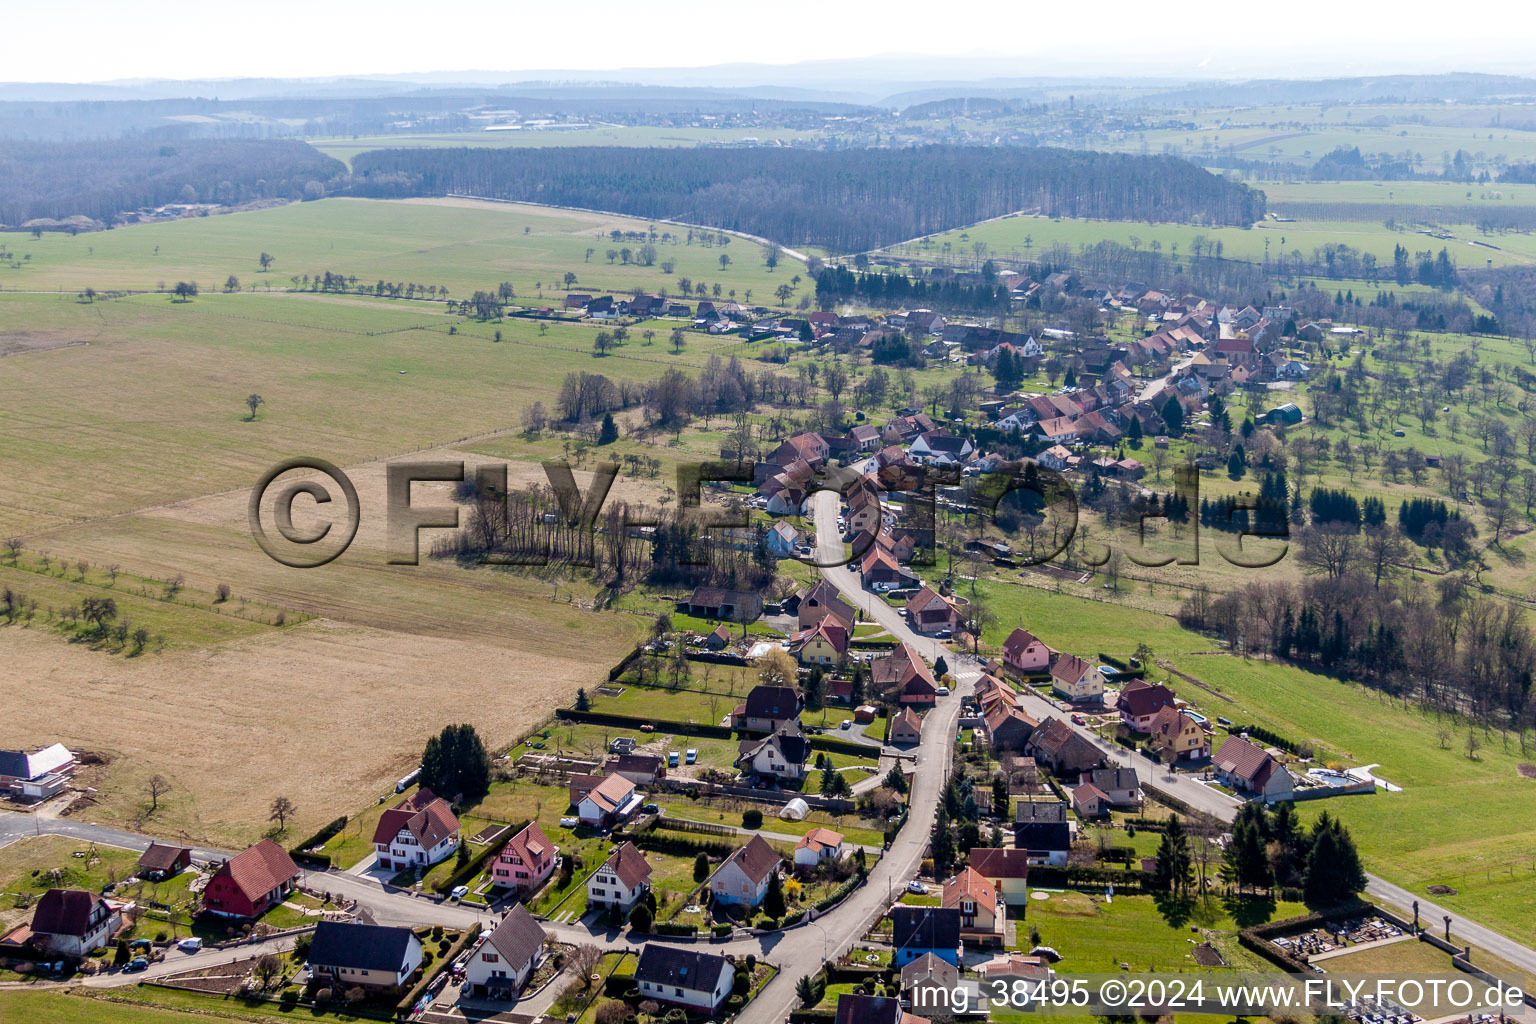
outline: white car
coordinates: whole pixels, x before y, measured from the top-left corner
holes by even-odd
[[[938,696],[949,696],[951,692],[949,686],[939,686],[936,691]]]
[[[907,892],[916,895],[925,895],[928,891],[926,886],[922,883],[916,880],[908,881],[906,888]]]
[[[575,816],[564,816],[559,819],[559,823],[561,827],[570,828],[576,828],[579,824],[579,818]]]
[[[847,730],[851,729],[852,721],[847,719],[843,719],[841,723],[839,728],[842,730]]]
[[[202,939],[199,937],[189,937],[179,941],[177,944],[179,949],[187,953],[196,953],[202,948]]]
[[[461,900],[468,895],[469,889],[467,885],[460,885],[453,888],[450,894],[450,898],[454,900]]]

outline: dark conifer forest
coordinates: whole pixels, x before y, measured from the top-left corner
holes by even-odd
[[[354,162],[354,194],[381,196],[460,194],[597,209],[639,217],[670,219],[746,232],[789,246],[816,245],[837,252],[860,251],[1030,208],[1054,216],[1170,221],[1247,226],[1264,216],[1264,194],[1176,158],[1033,148],[925,147],[887,150],[836,151],[760,148],[751,149],[582,147],[393,149],[361,154]]]

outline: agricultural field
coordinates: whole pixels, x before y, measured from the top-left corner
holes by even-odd
[[[677,295],[682,278],[722,285],[722,299],[733,290],[737,301],[770,302],[777,286],[805,270],[787,255],[774,271],[764,266],[762,245],[732,235],[729,245],[686,244],[687,229],[658,223],[656,231],[682,235],[675,243],[657,239],[657,263],[648,267],[606,258],[608,249],[640,249],[637,240],[613,241],[611,231],[648,232],[650,222],[595,212],[453,198],[394,200],[340,198],[77,235],[7,236],[3,247],[12,252],[12,260],[0,263],[0,287],[8,291],[154,290],[184,280],[197,281],[205,292],[219,290],[233,274],[247,290],[278,291],[295,287],[292,278],[334,272],[370,284],[378,279],[448,287],[450,297],[466,299],[477,289],[495,289],[503,280],[512,283],[520,304],[561,306],[565,273],[576,274],[575,290],[595,294],[667,289]],[[397,303],[425,313],[440,311],[440,303],[403,300]],[[276,259],[265,273],[257,259],[265,251]],[[664,273],[662,261],[674,261],[674,272]]]
[[[1021,261],[1045,259],[1054,245],[1064,245],[1073,250],[1107,240],[1131,248],[1155,249],[1168,256],[1193,255],[1195,246],[1220,246],[1223,259],[1261,263],[1266,259],[1297,252],[1308,257],[1324,245],[1343,244],[1372,255],[1385,270],[1384,287],[1390,287],[1394,248],[1400,244],[1411,252],[1447,250],[1459,266],[1479,269],[1489,261],[1495,266],[1536,264],[1536,233],[1503,232],[1485,236],[1476,227],[1477,218],[1472,210],[1456,214],[1469,220],[1433,221],[1453,236],[1447,239],[1417,233],[1410,220],[1389,229],[1381,219],[1366,220],[1343,204],[1323,218],[1298,218],[1289,222],[1266,220],[1247,228],[1064,218],[1033,214],[1016,214],[879,250],[877,256],[921,262],[942,262],[962,270],[975,268],[974,246],[985,244],[985,257]],[[1476,244],[1473,240],[1488,242],[1499,248]],[[1309,187],[1297,185],[1292,194]]]
[[[494,148],[562,146],[624,146],[673,147],[738,144],[752,140],[765,144],[794,142],[818,138],[822,133],[803,130],[766,127],[737,128],[667,127],[594,124],[586,127],[554,130],[488,130],[434,133],[408,133],[360,136],[321,136],[307,139],[315,148],[350,165],[352,159],[362,153],[380,149],[461,147]]]

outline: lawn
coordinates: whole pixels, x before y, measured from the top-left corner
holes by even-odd
[[[9,894],[25,893],[35,897],[53,888],[73,888],[98,891],[109,882],[129,878],[136,868],[140,853],[62,836],[40,836],[20,839],[0,850],[0,891]]]
[[[1196,964],[1190,951],[1201,937],[1190,930],[1195,927],[1236,967],[1244,953],[1234,939],[1239,928],[1307,913],[1301,904],[1274,903],[1255,897],[1224,901],[1212,899],[1203,904],[1183,900],[1167,905],[1166,913],[1152,896],[1116,896],[1111,905],[1102,897],[1074,891],[1052,892],[1045,901],[1031,899],[1018,928],[1020,946],[1029,948],[1029,927],[1038,928],[1041,942],[1065,954],[1057,969],[1064,974],[1119,973],[1121,961],[1129,964],[1133,972],[1153,971],[1161,973],[1209,970]]]

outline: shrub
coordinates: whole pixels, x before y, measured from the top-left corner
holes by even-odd
[[[754,808],[746,810],[743,814],[743,827],[750,830],[757,830],[761,829],[763,822],[763,815],[761,810]]]
[[[713,935],[721,937],[730,935],[734,929],[731,924],[717,924],[712,927]]]

